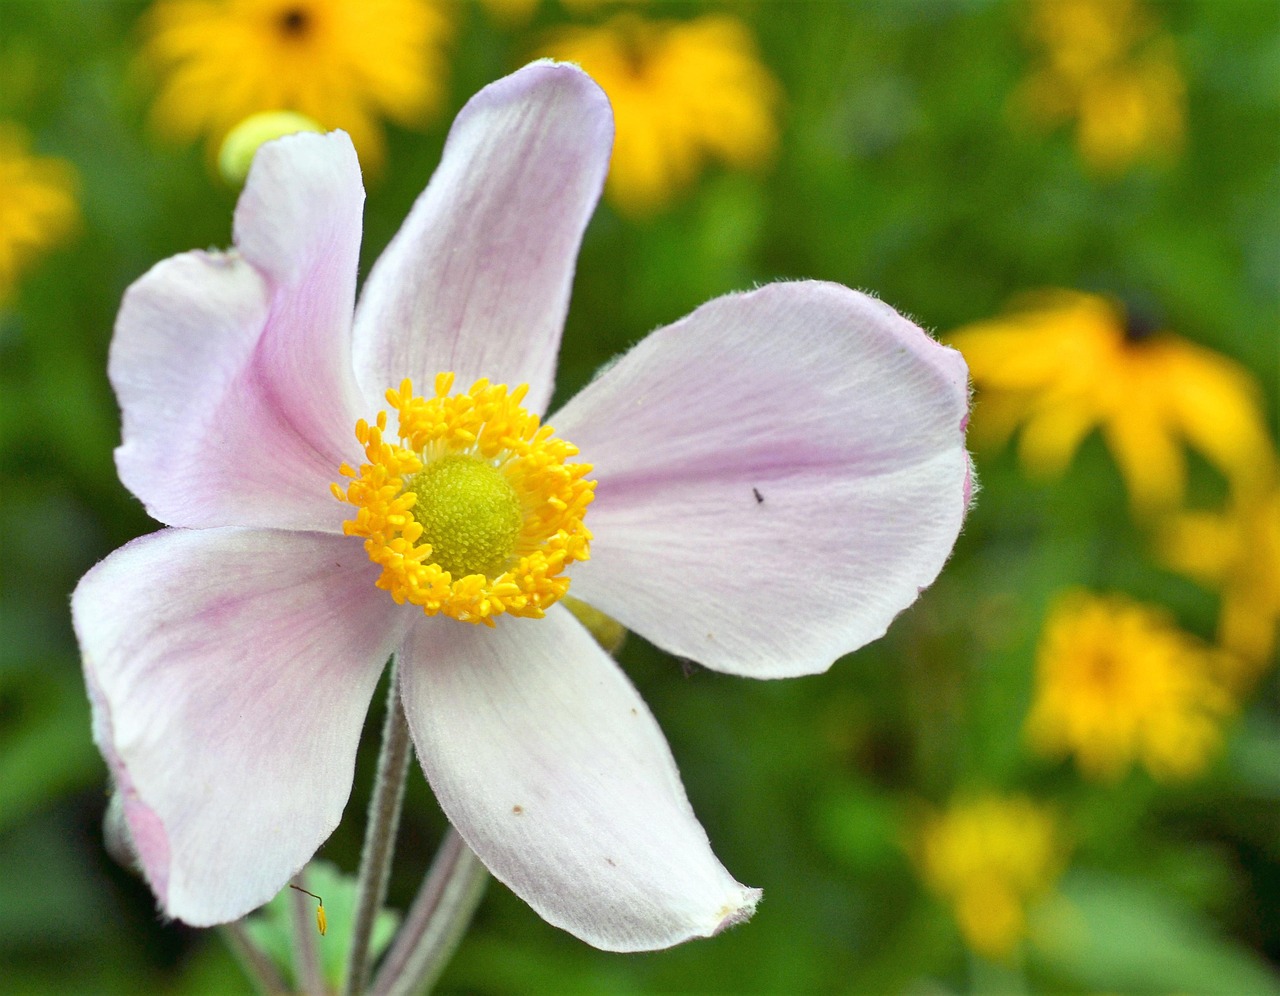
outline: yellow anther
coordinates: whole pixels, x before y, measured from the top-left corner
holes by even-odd
[[[311,897],[316,899],[318,903],[316,914],[316,920],[318,932],[323,936],[327,933],[327,918],[322,898],[315,894],[297,885],[290,884],[290,888],[294,889]]]
[[[574,562],[588,559],[591,535],[582,521],[595,492],[589,464],[566,462],[579,451],[519,405],[529,389],[523,384],[512,390],[479,379],[468,391],[451,394],[455,375],[445,371],[434,378],[435,397],[416,397],[409,379],[385,393],[387,403],[399,413],[398,442],[385,441],[386,411],[379,414],[373,427],[361,419],[354,430],[368,460],[357,470],[344,464],[338,471],[348,482],[333,485],[334,495],[356,507],[355,517],[343,523],[345,534],[363,537],[369,558],[383,569],[377,584],[398,602],[417,605],[428,615],[443,613],[461,621],[491,625],[501,613],[536,618],[568,591],[569,579],[561,573]]]

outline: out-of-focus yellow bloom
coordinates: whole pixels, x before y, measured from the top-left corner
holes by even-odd
[[[930,889],[949,903],[967,946],[987,958],[1004,959],[1012,955],[1026,934],[1026,907],[1051,889],[1065,865],[1067,848],[1052,812],[1024,797],[985,796],[954,803],[947,811],[927,818],[921,827],[916,851],[920,874]]]
[[[377,167],[385,155],[381,117],[412,127],[424,121],[438,105],[445,65],[440,50],[450,26],[438,7],[424,0],[159,0],[144,17],[144,57],[162,76],[162,85],[153,110],[153,122],[158,131],[183,142],[205,135],[214,151],[231,128],[256,112],[282,110],[299,112],[327,127],[347,130],[367,167]]]
[[[38,255],[66,238],[77,222],[76,177],[72,166],[62,159],[30,155],[27,135],[15,125],[0,122],[0,303],[8,297],[20,275]]]
[[[616,117],[616,137],[606,193],[619,209],[636,216],[651,213],[664,206],[692,182],[710,158],[738,168],[758,168],[769,160],[777,143],[776,108],[780,93],[778,84],[759,59],[754,41],[745,25],[728,15],[707,15],[688,22],[644,20],[633,14],[620,14],[599,27],[565,27],[547,39],[542,54],[580,64],[607,91]]]
[[[1180,149],[1185,133],[1185,85],[1171,38],[1156,31],[1144,8],[1133,0],[1038,0],[1030,6],[1029,38],[1040,53],[1040,61],[1014,96],[1013,110],[1040,126],[1053,127],[1075,120],[1077,144],[1085,161],[1099,173],[1119,173],[1140,159],[1170,155]]]
[[[1086,435],[1099,428],[1123,475],[1134,507],[1141,512],[1177,503],[1184,493],[1186,470],[1183,442],[1198,450],[1238,488],[1254,488],[1269,464],[1271,447],[1254,379],[1244,367],[1221,355],[1165,332],[1154,333],[1128,325],[1122,307],[1103,297],[1064,291],[1048,291],[1029,296],[1007,316],[970,325],[953,333],[948,340],[964,354],[981,397],[975,411],[972,438],[980,445],[1000,445],[1020,426],[1019,455],[1023,466],[1033,474],[1050,477],[1063,473]]]
[[[1202,512],[1182,514],[1173,518],[1162,535],[1161,554],[1170,566],[1221,592],[1218,640],[1240,663],[1240,670],[1227,676],[1235,691],[1245,692],[1276,650],[1277,625],[1280,621],[1280,483],[1265,491],[1236,495],[1231,506],[1222,514]]]
[[[1192,778],[1204,770],[1222,740],[1221,724],[1234,705],[1221,680],[1230,665],[1226,655],[1176,628],[1163,610],[1118,596],[1101,597],[1072,591],[1058,601],[1046,621],[1038,649],[1034,700],[1026,724],[1026,737],[1037,751],[1052,757],[1073,756],[1084,775],[1099,780],[1118,780],[1137,761],[1159,780]]]

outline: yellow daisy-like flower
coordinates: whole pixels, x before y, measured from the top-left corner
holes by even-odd
[[[984,796],[955,803],[944,812],[928,817],[920,829],[916,850],[921,875],[930,889],[950,905],[963,938],[971,950],[991,959],[1008,959],[1025,937],[1027,905],[1050,891],[1065,865],[1067,848],[1052,812],[1024,797]]]
[[[1099,173],[1119,173],[1141,159],[1168,155],[1179,150],[1184,139],[1186,90],[1172,39],[1156,32],[1144,9],[1132,0],[1039,0],[1031,6],[1027,35],[1041,54],[1040,62],[1015,94],[1012,106],[1017,114],[1042,127],[1053,127],[1075,120],[1077,145],[1086,163]]]
[[[289,110],[308,116],[328,128],[341,128],[350,134],[366,168],[378,166],[385,155],[381,117],[409,126],[420,125],[438,106],[445,67],[440,49],[450,25],[438,7],[423,0],[159,0],[144,17],[144,57],[163,79],[152,114],[156,130],[183,142],[205,135],[214,149],[226,133],[245,118],[262,111]]]
[[[1162,557],[1173,568],[1221,592],[1221,605],[1217,640],[1240,662],[1240,671],[1227,675],[1234,689],[1241,692],[1247,690],[1276,650],[1277,626],[1280,621],[1280,484],[1274,483],[1269,490],[1236,496],[1231,506],[1222,514],[1202,512],[1180,514],[1170,521],[1162,538]]]
[[[580,64],[608,93],[616,118],[616,139],[605,193],[619,209],[633,215],[650,214],[663,207],[692,183],[710,159],[743,169],[759,168],[770,159],[778,140],[775,112],[780,92],[777,82],[760,60],[752,36],[744,24],[728,15],[708,15],[686,22],[645,20],[633,14],[620,14],[599,27],[567,27],[548,38],[542,54]]]
[[[1073,755],[1085,776],[1113,782],[1138,761],[1158,780],[1187,779],[1202,773],[1222,741],[1221,724],[1234,705],[1221,680],[1230,665],[1226,655],[1176,628],[1165,611],[1118,596],[1102,597],[1073,591],[1063,596],[1049,613],[1038,648],[1034,700],[1026,724],[1027,739],[1037,751],[1052,758]]]
[[[1099,428],[1126,482],[1134,508],[1142,512],[1181,501],[1185,488],[1184,442],[1199,451],[1237,487],[1253,488],[1269,463],[1271,447],[1252,375],[1235,361],[1173,335],[1135,326],[1116,302],[1098,296],[1064,291],[1049,291],[1030,296],[1008,316],[969,325],[951,334],[949,342],[963,353],[980,394],[971,437],[982,444],[1000,445],[1020,426],[1019,455],[1025,469],[1048,478],[1063,473],[1086,435]]]
[[[77,222],[76,179],[72,166],[60,158],[31,156],[27,136],[15,125],[0,123],[0,303],[8,297],[21,274],[38,255],[66,238]]]

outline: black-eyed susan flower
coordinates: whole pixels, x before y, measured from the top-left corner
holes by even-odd
[[[151,113],[155,129],[182,142],[204,136],[214,151],[232,128],[254,113],[293,110],[329,128],[342,128],[350,135],[366,167],[376,167],[383,160],[385,139],[381,122],[385,118],[410,127],[421,125],[438,107],[445,68],[441,48],[451,28],[440,7],[429,0],[158,0],[144,18],[144,58],[160,77],[160,90]]]
[[[1228,676],[1234,690],[1246,691],[1275,652],[1280,612],[1280,484],[1273,483],[1270,488],[1236,494],[1224,513],[1188,512],[1172,517],[1161,536],[1161,555],[1169,566],[1220,592],[1221,601],[1217,639],[1241,666]]]
[[[568,27],[560,29],[543,46],[544,54],[581,64],[609,95],[617,120],[617,134],[606,195],[627,214],[644,215],[660,209],[684,192],[712,161],[743,169],[757,169],[769,161],[777,141],[776,109],[781,90],[760,59],[748,28],[734,17],[722,14],[706,15],[687,22],[646,19],[624,12],[598,27]]]
[[[1051,891],[1066,862],[1067,846],[1053,811],[1023,796],[984,795],[956,801],[944,811],[930,815],[921,825],[915,848],[920,873],[928,888],[949,904],[966,945],[984,957],[1001,960],[1011,957],[1026,935],[1028,906]]]
[[[1134,507],[1141,512],[1180,502],[1185,489],[1186,466],[1183,444],[1198,450],[1236,486],[1251,487],[1269,465],[1270,444],[1254,378],[1236,361],[1166,332],[1154,332],[1129,321],[1122,306],[1101,296],[1063,291],[1050,291],[1028,296],[1006,316],[968,325],[948,337],[965,356],[980,395],[974,422],[975,439],[997,446],[1021,427],[1018,451],[1023,466],[1036,476],[1053,477],[1064,472],[1085,436],[1099,429],[1124,478]]]
[[[10,295],[20,275],[43,253],[65,239],[75,226],[79,215],[75,192],[76,178],[72,166],[60,158],[31,155],[28,136],[16,125],[0,122],[0,303]]]
[[[1229,664],[1224,654],[1177,628],[1164,610],[1119,596],[1097,596],[1076,590],[1061,597],[1045,622],[1037,652],[1034,698],[1026,724],[1027,739],[1036,750],[1049,757],[1072,756],[1086,777],[1107,781],[1119,779],[1135,764],[1141,764],[1158,780],[1186,779],[1201,774],[1221,745],[1223,723],[1234,705],[1222,681]]]
[[[447,816],[485,865],[547,920],[604,949],[650,949],[713,933],[750,915],[759,893],[736,882],[716,859],[690,807],[662,732],[620,669],[559,599],[568,591],[671,652],[725,672],[765,678],[821,672],[838,656],[876,638],[940,571],[966,513],[971,475],[962,432],[968,405],[964,361],[882,303],[832,283],[786,282],[716,299],[634,347],[544,424],[577,249],[604,182],[613,127],[607,98],[578,68],[539,62],[482,90],[457,117],[435,176],[355,297],[363,194],[355,152],[344,133],[291,135],[259,149],[235,213],[235,250],[184,254],[157,265],[125,294],[108,367],[123,413],[120,478],[167,527],[118,550],[84,576],[72,600],[99,745],[110,765],[142,868],[166,913],[198,926],[234,919],[271,898],[334,829],[350,792],[357,741],[373,689],[390,654],[419,760]]]
[[[1099,174],[1119,173],[1141,160],[1167,157],[1181,149],[1185,130],[1185,85],[1172,39],[1157,29],[1146,9],[1134,0],[1038,0],[1029,7],[1028,34],[1040,60],[1014,97],[1014,113],[1043,128],[1075,122],[1077,148],[1085,162]]]

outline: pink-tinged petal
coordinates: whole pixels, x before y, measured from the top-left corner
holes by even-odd
[[[426,620],[412,629],[399,668],[407,716],[422,766],[447,816],[487,867],[547,921],[604,950],[629,951],[663,948],[694,937],[708,936],[751,915],[760,892],[738,884],[718,862],[688,802],[668,746],[652,715],[622,672],[566,610],[556,606],[543,620],[502,618],[494,629],[461,625],[446,619]]]
[[[157,519],[170,525],[196,527],[235,525],[339,531],[345,513],[328,489],[342,462],[360,455],[352,429],[363,409],[351,368],[350,339],[364,192],[354,151],[345,134],[292,136],[266,145],[257,154],[234,218],[237,250],[227,253],[190,252],[160,263],[131,286],[124,298],[111,347],[109,373],[123,412],[123,442],[116,455],[121,479]]]
[[[962,429],[968,408],[967,371],[959,353],[941,346],[882,302],[837,285],[809,282],[777,284],[712,301],[682,320],[649,336],[548,421],[594,465],[598,488],[586,521],[594,534],[589,562],[574,565],[572,592],[669,651],[722,671],[764,678],[820,672],[839,656],[874,640],[940,571],[960,530],[972,482]]]
[[[613,124],[607,97],[589,77],[571,65],[540,62],[483,88],[460,112],[450,132],[441,163],[401,229],[371,271],[356,316],[355,349],[357,375],[365,392],[374,397],[410,376],[419,389],[428,391],[437,372],[454,371],[461,388],[484,376],[494,383],[529,383],[528,407],[541,412],[550,398],[560,337],[581,237],[601,191],[611,151]]]
[[[350,792],[357,744],[373,688],[410,617],[374,584],[377,574],[358,543],[342,537],[261,530],[162,530],[119,549],[84,576],[71,602],[94,716],[94,734],[114,777],[141,866],[166,913],[198,927],[236,919],[271,898],[310,857],[337,825]]]

